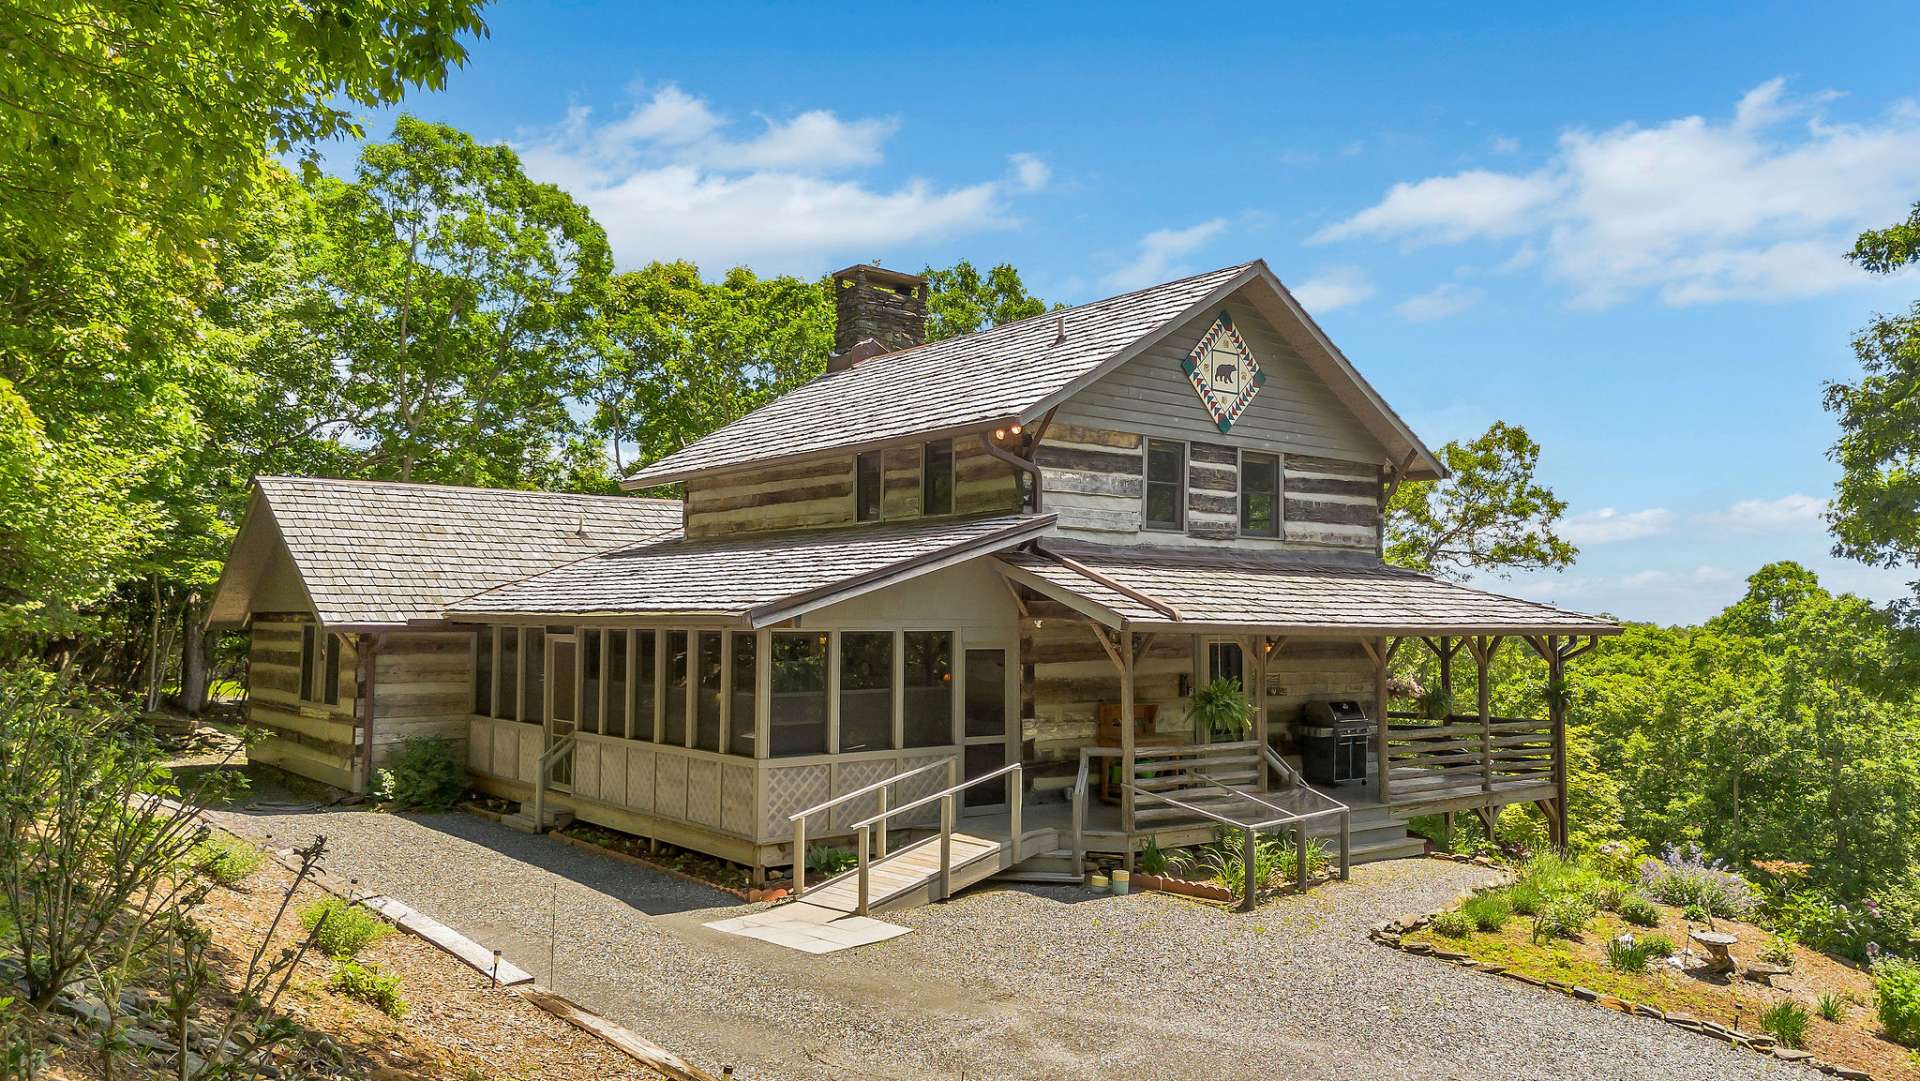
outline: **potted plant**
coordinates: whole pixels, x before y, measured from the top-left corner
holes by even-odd
[[[1251,728],[1256,707],[1244,694],[1239,680],[1223,677],[1199,687],[1188,701],[1187,717],[1194,725],[1196,742],[1210,742],[1213,737],[1224,736],[1233,739],[1245,739]]]

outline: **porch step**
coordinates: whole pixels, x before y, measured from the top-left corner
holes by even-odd
[[[1037,882],[1044,883],[1077,883],[1084,880],[1083,861],[1077,861],[1072,850],[1063,848],[1033,856],[993,877],[999,881]]]
[[[572,822],[575,816],[569,811],[547,810],[544,823],[535,824],[531,803],[524,803],[513,813],[502,817],[500,821],[504,825],[519,832],[530,834],[537,834],[563,828]]]
[[[1381,861],[1421,856],[1426,851],[1426,841],[1420,837],[1405,836],[1401,839],[1376,841],[1363,845],[1356,840],[1351,850],[1351,863],[1356,865]]]

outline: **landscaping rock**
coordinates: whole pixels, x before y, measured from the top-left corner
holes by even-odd
[[[1650,1004],[1641,1003],[1635,1005],[1635,1012],[1642,1016],[1648,1017],[1658,1020],[1666,1020],[1668,1016],[1664,1011]]]
[[[1800,1049],[1777,1046],[1771,1051],[1774,1056],[1785,1061],[1794,1062],[1803,1062],[1813,1057],[1810,1052]]]
[[[1573,996],[1583,1001],[1593,1002],[1598,1000],[1600,996],[1596,991],[1580,986],[1575,986],[1570,989]]]

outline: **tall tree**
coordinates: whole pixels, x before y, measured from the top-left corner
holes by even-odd
[[[1920,566],[1920,392],[1920,300],[1900,315],[1876,314],[1851,342],[1863,372],[1857,382],[1828,382],[1824,395],[1825,408],[1835,414],[1842,432],[1828,454],[1843,469],[1827,517],[1835,539],[1834,554],[1878,566]],[[1904,222],[1862,234],[1848,258],[1874,274],[1887,274],[1920,261],[1920,202]],[[1920,582],[1915,582],[1916,597],[1920,597]]]
[[[963,260],[944,270],[927,267],[921,272],[929,284],[927,337],[930,342],[977,332],[985,328],[1036,316],[1049,310],[1046,303],[1028,292],[1017,270],[1009,264],[996,264],[983,276],[968,260]]]
[[[619,469],[657,460],[822,372],[832,343],[834,315],[830,295],[822,282],[789,277],[760,278],[746,268],[733,268],[717,283],[706,283],[691,262],[657,263],[615,277],[597,334],[595,362],[580,394],[594,406],[593,429],[611,444]]]
[[[373,476],[499,486],[559,483],[574,467],[576,425],[565,402],[588,360],[586,344],[612,269],[606,234],[582,206],[556,187],[528,180],[515,152],[503,145],[484,145],[456,129],[401,116],[390,142],[365,147],[352,182],[323,177],[313,186],[327,243],[315,272],[332,308],[315,314],[344,383],[340,395],[347,430],[369,447],[359,469]]]
[[[1560,570],[1572,564],[1578,550],[1555,532],[1566,505],[1535,478],[1540,446],[1519,426],[1496,421],[1484,434],[1466,443],[1448,442],[1438,453],[1452,475],[1445,480],[1403,483],[1386,509],[1386,558],[1397,565],[1455,579],[1482,572],[1503,576],[1522,570]]]

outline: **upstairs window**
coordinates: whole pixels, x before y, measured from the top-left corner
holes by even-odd
[[[1243,535],[1261,537],[1277,537],[1279,530],[1279,491],[1280,469],[1278,455],[1247,452],[1242,455],[1239,472],[1240,494],[1240,530]]]
[[[1183,529],[1186,479],[1185,445],[1176,441],[1149,439],[1147,445],[1144,524],[1147,529],[1162,530],[1178,530]]]
[[[304,702],[330,705],[339,703],[340,645],[338,636],[325,633],[314,623],[303,624],[300,663],[300,700]]]
[[[954,453],[952,440],[935,440],[927,443],[924,448],[922,486],[922,515],[945,515],[953,513],[954,477]]]
[[[881,451],[871,451],[857,455],[855,469],[855,503],[856,521],[878,521],[881,516],[881,502],[883,482],[883,457]]]

